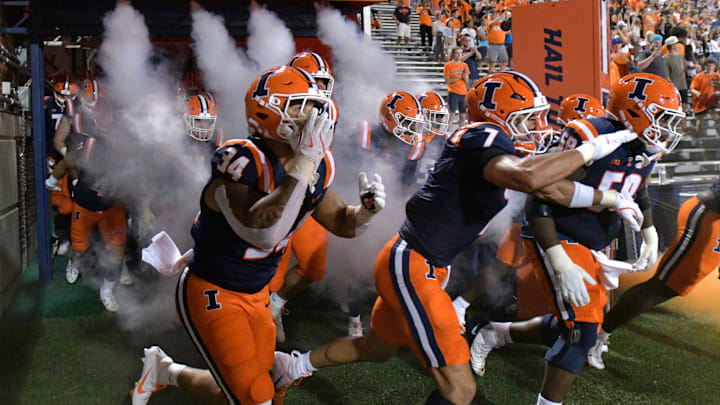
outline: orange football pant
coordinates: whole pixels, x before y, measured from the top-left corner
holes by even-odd
[[[468,344],[461,335],[461,328],[450,298],[441,286],[448,273],[447,267],[435,267],[429,264],[423,256],[411,249],[399,235],[395,235],[383,248],[376,259],[374,273],[375,285],[379,295],[374,306],[371,319],[371,329],[383,340],[396,346],[409,346],[426,367],[437,368],[450,365],[467,363],[470,358]]]
[[[305,223],[290,237],[287,248],[269,285],[271,292],[277,292],[282,288],[289,267],[290,257],[290,252],[294,253],[298,263],[298,274],[304,278],[314,281],[318,281],[322,280],[326,272],[327,245],[328,239],[327,230],[310,216]]]
[[[125,212],[123,205],[119,203],[104,211],[95,211],[87,210],[73,201],[73,217],[71,223],[71,244],[73,251],[80,254],[85,252],[89,248],[93,229],[97,227],[106,245],[119,247],[126,245],[126,238],[127,226]]]

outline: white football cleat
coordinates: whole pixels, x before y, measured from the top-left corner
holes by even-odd
[[[145,405],[152,394],[165,388],[169,383],[169,367],[174,361],[157,346],[144,349],[143,365],[142,374],[131,392],[132,405]]]
[[[80,274],[79,270],[74,266],[73,261],[72,259],[69,259],[66,268],[66,281],[70,284],[75,284],[79,278]]]
[[[597,339],[594,345],[590,350],[588,354],[588,364],[592,367],[598,369],[605,369],[605,365],[602,356],[603,353],[608,352],[609,348],[609,340],[610,334],[602,330],[598,334]]]
[[[353,337],[363,337],[363,327],[362,322],[360,316],[356,317],[350,317],[349,320],[348,332],[348,336]]]
[[[282,321],[282,316],[289,313],[289,311],[285,310],[284,307],[278,307],[273,304],[273,300],[271,298],[270,303],[271,312],[276,328],[276,338],[277,342],[282,343],[285,341],[285,336],[284,327]]]
[[[294,385],[299,384],[303,379],[312,375],[312,372],[302,373],[300,370],[301,353],[295,350],[289,354],[278,351],[274,352],[274,361],[271,376],[275,386],[275,394],[272,400],[272,405],[283,405],[284,399],[287,389]]]
[[[498,341],[497,334],[492,325],[493,324],[488,324],[479,331],[473,340],[471,347],[471,366],[474,372],[479,376],[483,376],[485,372],[485,365],[487,356],[494,348],[502,346]]]
[[[115,298],[113,293],[112,288],[104,288],[100,287],[100,298],[107,311],[112,312],[117,312],[119,309],[119,305]]]
[[[133,280],[129,272],[125,263],[123,263],[122,268],[121,274],[120,275],[119,280],[122,285],[129,286],[133,284]]]

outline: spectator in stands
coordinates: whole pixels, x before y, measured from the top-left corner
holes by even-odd
[[[433,40],[433,21],[432,23],[430,4],[428,0],[423,0],[421,6],[417,8],[416,12],[419,16],[420,31],[421,39],[421,44],[423,48],[426,46],[426,36],[427,38],[428,47],[432,48]]]
[[[488,54],[487,59],[489,63],[488,73],[492,73],[495,67],[499,62],[500,71],[505,71],[508,59],[507,50],[505,46],[505,32],[502,28],[501,25],[505,16],[509,16],[509,11],[502,15],[495,10],[492,10],[490,14],[489,22],[487,23],[488,39]]]
[[[642,72],[655,74],[669,80],[666,60],[662,56],[662,43],[663,39],[661,35],[655,33],[651,38],[651,45],[646,49],[640,52],[638,56],[639,60],[637,64],[639,70]]]
[[[610,82],[614,83],[622,77],[630,73],[630,69],[633,65],[632,59],[628,51],[624,50],[624,45],[623,41],[620,37],[616,37],[611,40],[610,70]]]
[[[433,26],[433,33],[435,40],[433,49],[434,61],[446,61],[446,54],[447,44],[451,35],[451,31],[446,25],[441,22],[440,15],[438,14],[435,19]]]
[[[375,9],[371,9],[371,25],[373,28],[380,29],[382,26],[379,16],[379,12]]]
[[[670,81],[673,83],[678,90],[681,96],[683,105],[687,103],[688,91],[687,74],[686,76],[687,64],[684,55],[677,53],[675,49],[679,44],[677,37],[671,36],[665,40],[665,44],[668,48],[669,52],[665,57]]]
[[[469,75],[468,88],[476,81],[480,79],[477,63],[482,60],[482,56],[478,50],[475,42],[469,34],[462,37],[462,55],[461,60],[467,64],[469,71]]]
[[[462,55],[462,51],[460,47],[454,47],[451,55],[452,59],[445,64],[444,69],[444,77],[448,87],[448,91],[449,121],[451,128],[454,123],[455,113],[459,113],[459,126],[465,125],[466,119],[466,110],[467,108],[465,100],[469,79],[469,72],[468,65],[461,60]]]
[[[464,24],[463,28],[460,33],[461,43],[462,46],[462,38],[466,35],[470,36],[474,44],[477,35],[477,31],[474,25],[474,23],[472,19],[470,19]]]
[[[488,50],[488,39],[487,35],[488,33],[486,27],[486,18],[484,15],[479,19],[479,23],[477,26],[477,47],[482,56],[482,59],[486,59]]]
[[[507,16],[501,25],[501,28],[506,32],[504,45],[505,45],[507,56],[508,54],[508,65],[509,69],[512,69],[513,63],[512,61],[513,57],[513,53],[512,40],[513,36],[511,31],[512,23],[511,11],[507,9],[506,16]]]
[[[695,131],[698,135],[702,123],[717,105],[720,94],[720,76],[717,72],[717,63],[713,59],[707,58],[703,64],[703,71],[697,74],[692,80],[689,91],[693,97],[693,109],[696,119],[696,124]]]
[[[716,62],[720,62],[720,31],[716,30],[713,30],[710,35],[710,38],[708,42],[709,57],[716,61]]]
[[[462,23],[459,16],[459,10],[456,8],[452,10],[452,16],[447,20],[446,24],[452,32],[452,40],[451,42],[454,48],[459,40],[460,32],[462,28]]]
[[[393,13],[393,18],[397,24],[397,30],[398,34],[397,44],[401,44],[403,38],[406,46],[408,44],[411,31],[409,23],[410,23],[410,18],[411,10],[407,5],[403,4],[399,4],[396,8]],[[399,3],[402,0],[398,0]]]

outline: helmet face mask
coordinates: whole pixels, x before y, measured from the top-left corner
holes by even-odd
[[[420,137],[421,137],[426,126],[426,122],[423,118],[411,117],[396,111],[394,118],[396,125],[392,132],[400,140],[410,145],[414,145]]]
[[[271,104],[278,104],[282,103],[282,98],[287,98],[280,113],[282,117],[278,132],[281,133],[288,133],[287,137],[294,133],[298,133],[303,129],[309,113],[313,109],[317,109],[320,111],[324,111],[329,108],[329,99],[322,96],[310,94],[277,94],[270,96],[269,100]],[[308,109],[308,104],[312,105],[312,108]]]
[[[547,123],[547,115],[550,108],[549,104],[544,104],[539,106],[511,112],[507,117],[505,121],[507,127],[513,140],[516,144],[516,150],[524,155],[528,155],[541,154],[547,152],[551,145],[553,136],[553,132]],[[526,142],[531,141],[535,144],[533,149],[528,148]]]
[[[649,116],[650,124],[643,132],[641,139],[645,142],[650,152],[656,153],[659,152],[665,154],[672,152],[677,146],[682,135],[678,128],[685,117],[685,113],[665,108],[652,102],[646,109]]]
[[[187,134],[194,139],[202,142],[206,142],[210,140],[214,134],[214,130],[217,117],[206,114],[208,116],[184,114]]]
[[[436,135],[445,136],[449,128],[449,114],[446,110],[442,110],[438,111],[427,109],[423,110],[426,121],[426,129],[432,133]]]

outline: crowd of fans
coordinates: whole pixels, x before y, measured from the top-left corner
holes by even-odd
[[[688,114],[692,111],[697,118],[693,129],[696,134],[707,117],[717,118],[714,110],[720,98],[720,74],[716,72],[720,59],[720,7],[715,0],[674,1],[668,0],[611,0],[609,6],[611,29],[610,78],[612,82],[629,73],[642,72],[654,73],[672,81],[679,90]],[[542,0],[482,0],[478,1],[456,0],[398,0],[393,16],[398,26],[398,43],[409,43],[411,33],[409,22],[413,12],[419,16],[421,47],[431,50],[434,61],[453,63],[455,48],[461,53],[460,60],[468,65],[468,80],[463,80],[468,86],[480,78],[480,65],[485,62],[489,71],[512,69],[512,8],[519,5],[546,2]],[[375,13],[373,27],[380,27],[380,22]]]

